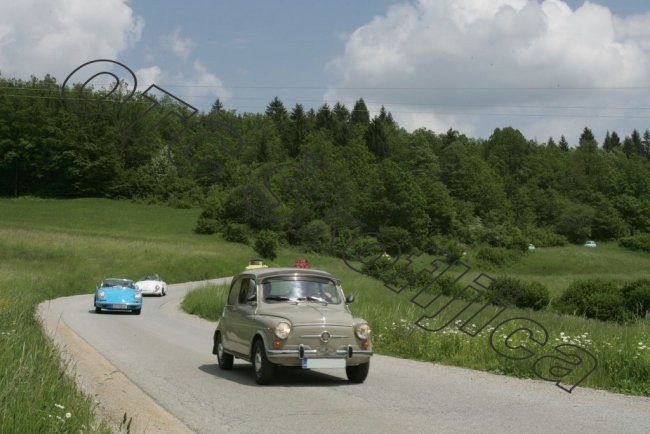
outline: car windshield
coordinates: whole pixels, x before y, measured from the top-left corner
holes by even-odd
[[[144,277],[143,276],[140,280],[139,278],[140,281],[151,280],[161,280],[159,276],[157,275],[149,275]]]
[[[102,281],[102,283],[101,288],[114,287],[119,287],[134,288],[134,283],[132,280],[124,279],[106,279]]]
[[[269,278],[265,279],[262,285],[263,293],[265,302],[270,303],[289,301],[305,301],[324,302],[330,304],[341,304],[342,297],[335,282],[326,278],[301,276],[297,277],[291,276]]]

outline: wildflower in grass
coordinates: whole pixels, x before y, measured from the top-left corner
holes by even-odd
[[[64,406],[57,403],[53,404],[58,408],[60,409],[64,409],[65,408]]]
[[[68,412],[65,414],[65,418],[68,419],[70,419],[72,415],[70,414],[72,413]]]

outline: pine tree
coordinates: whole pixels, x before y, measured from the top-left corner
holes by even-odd
[[[559,143],[559,148],[564,151],[568,151],[569,150],[569,146],[567,141],[563,134],[561,137]]]
[[[358,124],[367,126],[370,122],[370,116],[364,100],[361,97],[355,104],[352,111],[350,120],[354,124]]]
[[[549,137],[548,141],[547,142],[547,147],[550,148],[557,148],[557,145],[554,140],[553,137]]]
[[[213,104],[210,111],[210,114],[215,114],[223,111],[223,105],[218,97]]]

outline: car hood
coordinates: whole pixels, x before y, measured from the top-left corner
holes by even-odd
[[[134,284],[138,287],[150,287],[154,288],[156,285],[163,286],[164,282],[163,281],[147,280],[145,281],[139,281]]]
[[[107,299],[120,299],[125,298],[132,299],[138,290],[132,288],[118,287],[109,287],[107,288],[101,288],[105,295],[104,298]]]
[[[280,303],[265,304],[259,309],[258,313],[264,315],[275,316],[288,319],[294,326],[299,325],[338,325],[353,326],[353,318],[350,312],[340,305],[326,305],[316,302],[300,302],[296,304],[291,302],[278,302]]]

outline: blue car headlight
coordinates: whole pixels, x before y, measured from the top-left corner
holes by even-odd
[[[136,292],[134,296],[135,299],[138,300],[142,299],[142,295],[141,292]]]
[[[97,293],[97,297],[101,299],[103,299],[105,296],[105,292],[103,290],[99,290]]]

